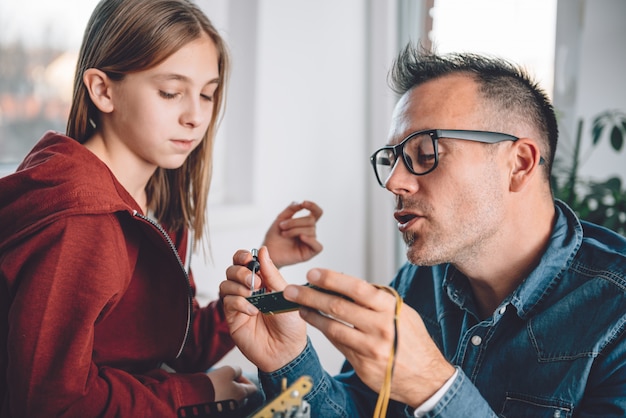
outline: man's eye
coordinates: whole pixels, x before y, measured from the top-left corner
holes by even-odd
[[[390,152],[388,153],[380,153],[382,154],[377,157],[377,164],[380,165],[384,166],[393,167],[395,164],[396,159],[394,154]]]
[[[420,154],[419,157],[419,162],[422,163],[433,161],[435,158],[435,154]]]

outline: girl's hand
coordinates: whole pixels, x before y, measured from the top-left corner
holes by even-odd
[[[287,364],[301,353],[307,344],[306,324],[300,317],[297,311],[284,313],[277,315],[264,315],[244,297],[250,296],[251,272],[245,266],[253,259],[249,251],[239,250],[233,257],[233,265],[226,270],[227,280],[220,283],[220,296],[223,300],[226,319],[233,340],[243,354],[262,371],[271,372],[276,370]],[[260,265],[259,280],[255,280],[255,288],[264,287],[270,292],[283,290],[286,283],[270,259],[266,247],[262,247],[259,251],[258,258]]]
[[[267,246],[275,266],[278,268],[297,263],[307,261],[322,251],[323,247],[316,237],[316,223],[322,215],[323,211],[318,205],[310,201],[304,201],[300,203],[292,203],[280,213],[267,231],[263,245]],[[302,210],[308,210],[308,215],[297,217],[293,216]]]
[[[215,401],[221,401],[233,399],[240,402],[256,392],[257,388],[254,383],[242,376],[242,371],[240,367],[225,366],[209,371],[207,374],[211,381],[215,392]]]

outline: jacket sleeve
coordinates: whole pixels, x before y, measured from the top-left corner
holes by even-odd
[[[8,392],[3,407],[12,416],[106,417],[121,416],[175,416],[179,407],[213,401],[214,391],[209,378],[203,373],[169,373],[159,368],[139,368],[143,372],[135,373],[108,365],[99,365],[93,358],[95,325],[126,289],[130,280],[132,268],[127,257],[121,257],[119,249],[126,246],[119,222],[114,215],[96,216],[73,216],[54,222],[6,254],[2,266],[12,300],[8,316],[7,369]]]

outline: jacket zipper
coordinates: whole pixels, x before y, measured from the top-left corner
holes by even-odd
[[[170,237],[160,224],[152,219],[139,213],[135,210],[133,210],[133,216],[137,217],[147,222],[156,228],[162,235],[177,259],[179,265],[184,274],[188,288],[188,303],[186,327],[184,337],[176,358],[177,358],[181,355],[188,337],[191,323],[192,309],[192,299],[191,295],[192,293],[189,275],[185,267],[175,246]]]

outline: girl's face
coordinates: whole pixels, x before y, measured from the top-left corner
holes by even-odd
[[[114,166],[124,165],[128,170],[131,163],[135,169],[153,170],[158,167],[172,169],[180,167],[188,156],[199,144],[208,128],[213,112],[213,95],[218,85],[219,77],[217,50],[208,36],[204,36],[189,43],[157,66],[147,70],[129,74],[121,81],[113,82],[110,89],[112,110],[101,115],[100,133],[107,148],[110,161]]]

